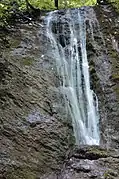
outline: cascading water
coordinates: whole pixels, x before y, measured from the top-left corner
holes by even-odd
[[[46,20],[47,27],[46,28],[47,32],[47,36],[50,40],[50,45],[51,43],[53,54],[54,52],[54,57],[56,61],[57,69],[58,74],[61,76],[62,80],[60,88],[61,92],[65,95],[66,103],[69,112],[71,116],[76,142],[78,144],[99,145],[99,132],[98,125],[99,121],[98,108],[98,103],[96,95],[90,87],[89,67],[88,64],[86,46],[86,32],[85,15],[83,9],[73,9],[71,10],[66,10],[65,14],[61,13],[61,15],[58,14],[58,11],[50,12]]]

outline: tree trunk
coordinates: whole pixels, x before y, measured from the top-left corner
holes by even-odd
[[[27,10],[35,16],[36,16],[36,17],[41,15],[41,10],[38,8],[33,7],[29,2],[28,0],[24,0],[26,1],[26,4]]]
[[[55,6],[58,10],[58,0],[54,0]]]

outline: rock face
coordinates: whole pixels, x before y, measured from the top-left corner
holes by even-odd
[[[88,50],[90,51],[89,55],[90,63],[92,63],[93,68],[92,69],[91,75],[95,91],[98,96],[99,101],[100,117],[101,121],[100,122],[101,129],[100,127],[101,134],[101,143],[107,147],[118,148],[119,148],[119,129],[118,131],[119,125],[118,121],[119,115],[119,97],[118,88],[119,84],[118,77],[118,71],[119,65],[118,67],[119,59],[119,47],[118,43],[119,37],[119,18],[118,14],[115,10],[114,8],[109,5],[110,6],[106,6],[94,8],[99,24],[99,28],[94,30],[94,35],[95,45],[89,40],[90,41]],[[90,52],[93,50],[93,53]]]
[[[91,146],[83,146],[79,148],[75,147],[69,154],[61,171],[59,174],[51,174],[46,176],[45,174],[42,178],[43,179],[85,179],[118,179],[119,177],[119,155],[118,150],[111,150],[113,149],[107,150],[107,149],[95,146],[89,147]]]
[[[119,64],[119,48],[118,44],[119,30],[119,23],[118,15],[112,6],[103,6],[101,7],[93,7],[99,22],[94,29],[93,35],[95,42],[92,41],[91,32],[89,29],[89,25],[87,22],[87,47],[91,78],[92,88],[95,90],[99,100],[100,118],[101,144],[105,147],[89,147],[83,146],[79,148],[75,147],[72,149],[74,142],[73,132],[71,122],[66,114],[63,97],[58,91],[56,87],[59,85],[59,77],[56,72],[56,67],[52,60],[52,53],[47,56],[47,50],[50,43],[43,32],[42,24],[38,23],[19,25],[9,33],[5,35],[1,33],[0,44],[1,48],[0,55],[0,136],[0,179],[81,179],[85,178],[110,179],[119,179],[119,134],[118,125],[119,111],[118,107],[119,99],[119,76],[118,72]],[[106,150],[112,147],[113,149]]]
[[[105,148],[95,147],[97,146],[90,147],[84,146],[80,148],[75,148],[71,154],[70,153],[69,159],[66,164],[65,167],[65,168],[62,172],[61,176],[57,179],[85,179],[83,178],[90,179],[94,178],[99,179],[118,179],[119,175],[119,159],[118,152],[116,153],[115,151],[109,150],[111,151],[103,149]]]
[[[5,41],[1,41],[1,47],[2,47],[0,63],[0,135],[0,179],[4,178],[9,179],[32,179],[37,178],[47,172],[51,172],[53,170],[59,170],[61,165],[65,158],[66,153],[73,143],[74,142],[71,124],[65,120],[66,117],[62,114],[57,112],[57,108],[60,109],[59,103],[56,102],[64,99],[57,97],[54,91],[58,77],[52,69],[53,65],[51,61],[44,55],[45,47],[45,39],[40,38],[40,26],[36,24],[30,25],[18,25],[17,29],[6,36],[6,45],[2,44]],[[40,45],[43,44],[44,39],[44,47]]]

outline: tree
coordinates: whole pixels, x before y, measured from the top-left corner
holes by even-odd
[[[109,4],[109,0],[97,0],[97,4],[101,4],[104,5]]]
[[[41,12],[39,8],[36,8],[30,4],[28,0],[24,0],[26,1],[26,6],[28,11],[32,11],[31,12],[34,16],[38,16],[39,15],[40,17],[41,13]]]
[[[26,11],[34,15],[35,16],[40,15],[40,8],[41,10],[43,9],[52,10],[56,8],[58,9],[62,8],[66,8],[79,7],[85,5],[85,6],[94,5],[97,3],[100,4],[108,4],[113,2],[114,1],[113,6],[115,6],[119,11],[119,0],[4,0],[0,0],[0,26],[2,26],[8,24],[10,16],[11,17],[18,17],[20,14],[21,12],[21,15],[25,13],[23,12],[27,12]]]
[[[54,0],[55,6],[58,10],[58,0]]]

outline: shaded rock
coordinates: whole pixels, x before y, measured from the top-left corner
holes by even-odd
[[[75,148],[66,163],[61,174],[58,179],[78,179],[78,178],[82,179],[86,178],[87,179],[93,178],[100,179],[104,179],[108,178],[108,177],[117,179],[119,175],[119,165],[118,167],[119,158],[116,158],[114,157],[118,151],[112,150],[108,150],[100,147],[92,146],[93,147],[88,146],[84,146],[80,148]],[[86,153],[92,153],[92,157],[94,154],[95,157],[95,153],[101,153],[103,150],[103,153],[106,153],[106,155],[99,155],[99,158],[93,160],[92,158],[90,160]],[[84,153],[84,157],[82,158],[80,158],[80,154],[83,153]]]
[[[117,20],[118,22],[118,14],[115,10],[111,5],[107,5],[109,6],[101,6],[94,7],[94,10],[96,14],[96,16],[93,14],[90,15],[90,19],[88,20],[87,18],[87,49],[88,57],[90,68],[91,88],[96,92],[99,102],[100,121],[100,125],[101,143],[107,147],[117,148],[119,147],[118,142],[119,138],[118,137],[119,135],[118,126],[119,108],[116,106],[119,106],[119,98],[118,91],[119,93],[118,86],[119,88],[118,79],[118,62],[119,58],[118,47],[117,43],[119,34],[118,34],[117,30],[119,27]],[[89,21],[90,22],[94,18],[95,20],[95,16],[99,22],[93,21],[94,24],[93,31],[91,29]]]
[[[1,50],[0,69],[0,140],[0,179],[35,179],[42,176],[47,173],[52,173],[52,171],[59,171],[65,159],[65,155],[74,142],[73,134],[70,122],[67,122],[66,118],[61,111],[59,104],[62,99],[62,108],[64,108],[63,100],[58,92],[57,98],[54,91],[56,87],[58,76],[56,75],[55,65],[49,59],[45,52],[47,44],[45,41],[46,37],[42,36],[40,26],[36,24],[29,25],[18,25],[16,28],[16,32],[12,32],[6,36],[9,42],[10,48],[5,47]],[[40,45],[44,42],[44,47]],[[54,70],[50,69],[54,68]]]

